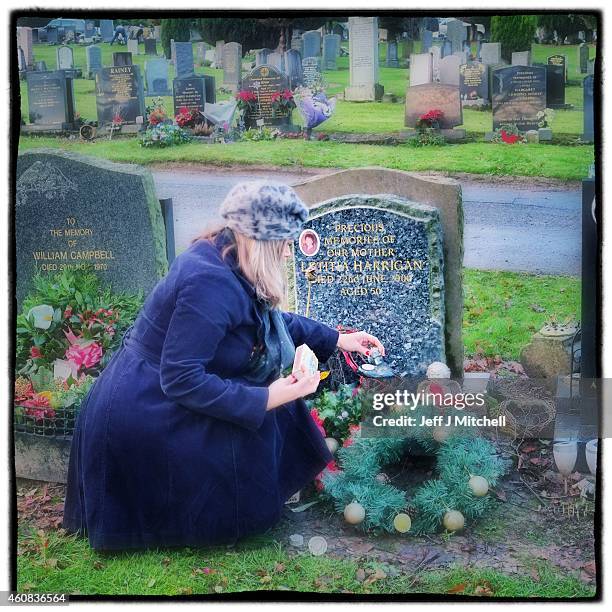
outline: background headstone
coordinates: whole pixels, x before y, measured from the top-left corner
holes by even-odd
[[[315,231],[320,241],[319,251],[310,257],[301,251],[299,240],[294,244],[296,302],[298,314],[305,314],[306,303],[309,299],[309,316],[333,327],[340,325],[367,330],[378,337],[386,348],[387,362],[399,374],[422,375],[432,361],[445,360],[444,281],[443,241],[439,213],[436,208],[391,195],[356,195],[330,199],[311,207],[309,219],[303,229]],[[310,287],[304,271],[311,265],[315,266],[317,278]],[[359,237],[368,239],[367,243],[357,241]]]
[[[144,48],[146,56],[157,56],[157,41],[153,38],[148,38],[144,40]]]
[[[222,40],[220,40],[215,42],[215,68],[219,69],[223,68],[223,53],[225,42]]]
[[[511,66],[531,66],[531,51],[522,51],[520,52],[513,52],[511,58]]]
[[[93,45],[86,47],[86,66],[87,78],[93,79],[96,71],[102,68],[102,52],[100,46]]]
[[[268,54],[266,64],[273,67],[280,72],[285,72],[284,61],[283,55],[277,52],[273,52]]]
[[[398,43],[394,40],[390,40],[387,44],[385,65],[389,68],[400,68],[399,54]]]
[[[216,82],[214,77],[210,75],[197,75],[204,79],[205,83],[205,91],[206,103],[212,104],[216,103]]]
[[[578,48],[578,58],[580,70],[580,73],[585,74],[587,73],[587,66],[589,58],[589,49],[587,43],[581,43]]]
[[[191,42],[175,42],[175,73],[177,78],[183,78],[194,74],[194,68],[193,47]]]
[[[301,56],[298,50],[290,49],[284,53],[284,63],[287,75],[289,79],[290,87],[292,89],[302,85],[304,81]]]
[[[452,54],[453,52],[452,45],[450,41],[451,40],[445,39],[442,44],[441,49],[441,58]]]
[[[301,35],[295,35],[295,33],[292,37],[291,42],[291,48],[299,52],[301,57],[303,56],[303,39]]]
[[[480,54],[481,61],[485,64],[498,64],[502,63],[501,48],[501,43],[482,43]]]
[[[459,87],[437,83],[429,83],[408,88],[406,93],[405,110],[405,126],[414,128],[420,116],[434,109],[442,111],[444,115],[439,125],[443,129],[450,129],[463,124],[462,110],[460,96]]]
[[[96,34],[95,24],[93,20],[85,20],[84,37],[86,43],[92,43],[93,39]]]
[[[18,47],[18,68],[19,72],[23,72],[27,71],[28,65],[27,67],[27,62],[25,58],[25,55],[21,47]]]
[[[463,106],[480,106],[488,104],[489,98],[488,73],[487,66],[480,62],[472,62],[460,66],[459,72],[460,76],[460,92]]]
[[[316,30],[310,31],[304,32],[302,36],[303,52],[303,58],[312,57],[321,57],[321,33]]]
[[[564,85],[567,80],[568,72],[568,67],[567,56],[560,54],[555,54],[547,58],[547,65],[554,65],[563,66],[564,72]]]
[[[31,287],[35,271],[55,273],[66,267],[92,266],[94,272],[111,285],[114,291],[148,292],[167,271],[164,224],[152,177],[149,171],[140,166],[113,163],[57,150],[38,149],[20,154],[17,159],[15,221],[15,234],[18,247],[16,254],[16,291],[19,304]]]
[[[132,54],[129,52],[113,52],[113,66],[118,67],[124,66],[128,66],[132,65]]]
[[[56,27],[47,27],[46,32],[47,30],[47,42],[50,44],[57,44],[59,41],[60,37],[60,33],[58,28]]]
[[[546,109],[546,68],[537,66],[511,66],[493,71],[492,93],[493,129],[497,129],[503,124],[512,124],[522,131],[538,129],[539,125],[538,113]]]
[[[546,64],[546,106],[549,108],[561,108],[565,106],[565,69],[564,65]]]
[[[409,85],[412,86],[424,84],[432,82],[433,78],[433,62],[431,53],[422,53],[420,54],[414,54],[410,56],[410,78]]]
[[[594,75],[589,75],[583,79],[583,105],[584,109],[583,114],[583,133],[582,140],[586,142],[594,142]]]
[[[374,101],[382,98],[384,88],[378,82],[378,17],[349,17],[349,86],[345,91],[345,99],[351,101]]]
[[[255,66],[257,67],[261,65],[264,65],[268,63],[268,56],[273,52],[268,48],[263,48],[255,51]]]
[[[467,39],[467,29],[463,22],[456,19],[454,19],[447,22],[447,27],[446,36],[451,44],[451,54],[463,50],[464,43]]]
[[[102,19],[100,22],[100,34],[102,38],[103,42],[107,42],[109,43],[112,41],[114,33],[114,25],[113,20]]]
[[[144,119],[145,113],[144,95],[139,67],[134,65],[116,66],[100,69],[95,76],[98,125],[103,126],[113,123],[113,119],[121,119],[122,123],[137,125],[140,119]]]
[[[421,44],[421,49],[422,53],[428,52],[432,45],[433,39],[433,32],[427,30],[422,31]]]
[[[461,64],[461,59],[456,55],[450,55],[440,59],[439,77],[440,83],[452,85],[459,87],[460,83],[460,79],[459,68]]]
[[[323,66],[324,70],[337,70],[337,57],[339,56],[340,50],[341,37],[336,34],[328,34],[323,37]]]
[[[254,113],[246,113],[245,122],[248,128],[258,127],[262,124],[268,126],[277,126],[290,124],[291,114],[280,112],[274,113],[272,106],[272,95],[288,89],[289,83],[286,75],[270,65],[255,67],[244,79],[242,83],[242,90],[250,91],[256,94],[258,100],[257,109]]]
[[[223,55],[222,59],[223,71],[223,86],[228,89],[235,92],[239,89],[241,81],[241,71],[242,49],[241,44],[235,42],[225,43],[223,50]]]
[[[302,60],[302,65],[304,84],[307,87],[311,88],[316,86],[321,81],[320,58],[312,57],[307,57]]]
[[[430,53],[432,58],[432,73],[434,81],[439,81],[440,77],[440,62],[442,58],[442,47],[437,45],[433,45],[430,49]]]
[[[146,96],[167,96],[171,95],[169,84],[169,61],[165,58],[148,59],[145,63],[145,73],[147,89]]]
[[[31,125],[42,130],[61,131],[74,127],[75,115],[75,109],[73,85],[73,80],[67,76],[64,71],[49,71],[41,72],[30,71],[26,73],[28,97],[29,119]]]
[[[206,101],[206,86],[204,78],[192,75],[192,76],[181,78],[177,78],[173,80],[173,97],[175,113],[181,108],[184,107],[197,110],[201,112],[204,110]]]
[[[21,26],[17,26],[17,46],[23,50],[24,55],[27,67],[27,69],[31,69],[34,65],[33,41],[32,28]]]
[[[62,45],[62,46],[56,48],[56,64],[57,70],[72,70],[74,67],[73,52],[71,47]]]
[[[129,38],[127,42],[127,50],[134,56],[139,54],[139,49],[138,40]]]

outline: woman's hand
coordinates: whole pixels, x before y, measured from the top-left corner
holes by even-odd
[[[310,377],[305,377],[298,381],[293,375],[279,379],[270,384],[268,388],[269,392],[267,410],[270,410],[287,403],[315,392],[320,382],[320,374],[318,371]]]
[[[380,351],[381,355],[385,356],[385,350],[381,342],[374,336],[363,331],[358,332],[342,334],[340,334],[338,340],[337,345],[340,350],[348,352],[357,352],[365,356],[369,355],[371,347],[374,346]]]

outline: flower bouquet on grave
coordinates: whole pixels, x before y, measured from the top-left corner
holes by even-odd
[[[420,133],[424,133],[429,130],[440,130],[441,122],[444,116],[443,112],[440,110],[429,110],[428,112],[420,116],[416,124],[416,130]]]
[[[276,92],[271,95],[271,108],[273,117],[280,115],[285,115],[289,116],[294,108],[296,108],[296,103],[293,94],[290,89],[286,89],[281,92]]]
[[[254,92],[247,90],[243,90],[236,93],[235,97],[237,104],[238,110],[242,113],[254,113],[257,109],[258,98]]]
[[[196,124],[201,123],[201,113],[196,108],[181,107],[178,112],[175,116],[175,121],[177,125],[181,128],[194,127]]]
[[[502,142],[506,144],[515,144],[524,142],[525,138],[515,124],[502,124],[495,132],[493,140],[495,142]]]
[[[151,106],[147,107],[147,116],[149,127],[153,127],[163,123],[168,120],[168,115],[162,98],[158,96],[153,102]]]
[[[142,304],[142,297],[128,294],[112,294],[108,287],[102,287],[96,275],[90,271],[77,271],[66,270],[56,275],[34,277],[34,288],[23,302],[21,312],[17,315],[16,336],[16,377],[14,395],[14,420],[16,429],[27,433],[71,435],[78,409],[87,392],[121,342],[122,334],[133,321]]]

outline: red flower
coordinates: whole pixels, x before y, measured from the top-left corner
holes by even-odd
[[[33,345],[30,349],[30,357],[33,359],[37,359],[42,357],[42,354],[39,348]]]
[[[311,416],[315,422],[317,426],[323,437],[325,437],[326,433],[323,426],[323,420],[319,417],[318,412],[316,408],[312,408],[310,412]]]
[[[293,94],[290,89],[285,89],[282,93],[281,95],[283,99],[288,101],[293,100],[294,97]]]
[[[34,417],[38,421],[44,419],[45,417],[50,418],[55,418],[55,412],[51,407],[49,399],[42,395],[36,394],[30,399],[20,402],[20,405],[26,408],[25,413],[28,416]]]
[[[270,100],[272,103],[280,101],[281,95],[281,93],[279,92],[275,92],[270,96]]]
[[[65,310],[63,315],[65,319],[69,318],[72,316],[73,312],[72,306],[70,304]]]
[[[501,130],[501,138],[503,142],[510,144],[514,144],[520,140],[521,139],[520,135],[514,134],[510,134],[504,130]]]
[[[246,103],[250,102],[254,102],[258,99],[254,92],[248,90],[245,90],[238,92],[235,96],[236,99]]]

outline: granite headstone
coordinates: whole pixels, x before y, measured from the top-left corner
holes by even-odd
[[[461,64],[461,59],[456,55],[448,55],[440,60],[439,73],[439,81],[443,84],[447,84],[459,87],[460,83],[460,77],[459,68]]]
[[[302,37],[303,47],[303,58],[312,57],[321,57],[321,33],[316,30],[308,31],[303,33]]]
[[[582,140],[586,142],[594,142],[594,75],[589,75],[583,79],[583,133]]]
[[[223,68],[223,55],[225,42],[222,40],[220,40],[215,42],[215,66],[218,70]]]
[[[482,106],[488,104],[489,98],[488,73],[487,66],[480,62],[472,62],[460,66],[459,70],[461,99],[463,106]]]
[[[28,96],[29,120],[31,127],[45,131],[61,131],[73,128],[75,120],[75,109],[73,79],[67,76],[64,71],[28,71],[26,75]]]
[[[409,84],[411,87],[432,82],[433,78],[433,61],[431,53],[423,53],[419,54],[414,54],[410,56],[410,77]]]
[[[546,64],[546,106],[553,109],[565,107],[565,69],[564,65]]]
[[[482,43],[480,51],[480,56],[482,63],[490,65],[498,64],[502,63],[501,48],[501,43],[494,42],[496,43]]]
[[[194,66],[193,47],[191,42],[175,42],[175,73],[177,78],[183,78],[194,74]]]
[[[373,101],[381,99],[385,89],[378,82],[379,61],[378,52],[378,17],[349,17],[349,85],[345,90],[345,100],[352,101]]]
[[[98,124],[104,126],[114,123],[138,125],[142,123],[145,115],[144,93],[139,66],[133,65],[126,66],[116,66],[100,69],[95,76],[95,83]]]
[[[241,44],[234,42],[229,42],[224,45],[223,50],[222,62],[223,68],[223,86],[232,91],[236,92],[240,86],[241,80],[241,72],[242,48]]]
[[[433,39],[433,32],[427,30],[423,30],[421,38],[421,49],[422,53],[428,52],[432,45]]]
[[[173,81],[173,98],[175,113],[181,108],[185,107],[191,110],[204,111],[206,100],[206,84],[203,76],[192,76],[181,78],[175,78]]]
[[[310,317],[333,327],[339,325],[365,330],[377,336],[386,348],[387,362],[398,374],[422,375],[432,361],[445,361],[444,255],[440,216],[437,208],[392,195],[357,195],[334,198],[312,206],[302,234],[294,245],[296,306],[298,314],[305,314],[308,301]],[[315,280],[309,281],[306,271],[314,268]],[[314,250],[306,240],[309,235],[313,238]]]
[[[511,66],[531,66],[531,51],[522,51],[520,52],[513,52],[511,56]]]
[[[399,68],[400,66],[398,44],[396,40],[392,40],[387,42],[386,58],[385,63],[386,67],[391,68]]]
[[[321,82],[322,76],[320,68],[320,58],[312,57],[307,57],[302,60],[302,65],[304,85],[309,88],[316,88]]]
[[[284,58],[282,54],[277,52],[273,52],[268,54],[266,64],[273,67],[280,72],[285,72],[284,62]]]
[[[56,48],[56,64],[57,70],[72,70],[74,66],[73,52],[71,47],[63,45]]]
[[[420,116],[433,109],[442,111],[443,115],[439,125],[443,129],[450,129],[463,124],[462,110],[459,87],[437,83],[429,83],[408,88],[406,93],[405,110],[405,126],[414,128]]]
[[[253,128],[261,126],[279,126],[291,124],[291,114],[281,110],[275,111],[273,107],[273,96],[289,88],[289,84],[287,76],[269,64],[254,68],[242,81],[242,90],[253,92],[257,98],[257,104],[256,111],[245,113],[245,123],[248,128]]]
[[[130,66],[133,64],[132,57],[132,53],[128,52],[113,52],[113,66],[116,67]]]
[[[303,85],[304,81],[301,56],[298,50],[290,49],[284,53],[284,62],[287,75],[289,79],[290,88],[294,89],[299,86]]]
[[[114,163],[53,149],[38,149],[20,154],[17,159],[15,220],[17,300],[19,304],[32,285],[34,273],[56,273],[66,269],[89,268],[112,286],[113,291],[148,292],[167,271],[164,222],[151,173],[141,166]]]
[[[17,26],[17,46],[23,50],[26,63],[28,69],[32,68],[34,64],[33,41],[32,28],[23,26]]]
[[[169,63],[167,59],[163,58],[148,59],[145,63],[145,73],[147,89],[146,96],[167,96],[171,95],[169,84]]]
[[[323,37],[323,66],[325,70],[337,70],[337,58],[339,54],[341,38],[338,34],[328,34]]]
[[[493,130],[497,129],[504,124],[512,124],[522,131],[538,129],[540,120],[537,115],[546,108],[546,68],[538,66],[512,66],[494,70],[492,76],[492,92]]]
[[[135,56],[139,54],[139,47],[138,40],[136,39],[129,38],[127,42],[127,51],[131,53],[134,57]]]
[[[268,63],[268,57],[272,52],[272,50],[268,48],[258,49],[255,53],[255,66],[257,67],[261,65],[264,65]]]
[[[114,25],[113,20],[102,19],[100,22],[100,34],[102,38],[103,42],[111,43],[114,33]]]
[[[86,48],[86,66],[87,78],[92,79],[94,78],[96,71],[102,68],[102,52],[100,47],[96,45],[92,45],[87,47]]]
[[[446,36],[451,44],[451,53],[462,51],[464,43],[467,39],[467,29],[465,25],[462,21],[455,19],[451,19],[447,24]]]
[[[153,38],[148,38],[144,40],[144,48],[146,56],[157,56],[157,41]]]
[[[589,49],[587,43],[581,43],[578,48],[578,59],[579,63],[580,73],[585,74],[587,73],[587,68],[589,57]]]

